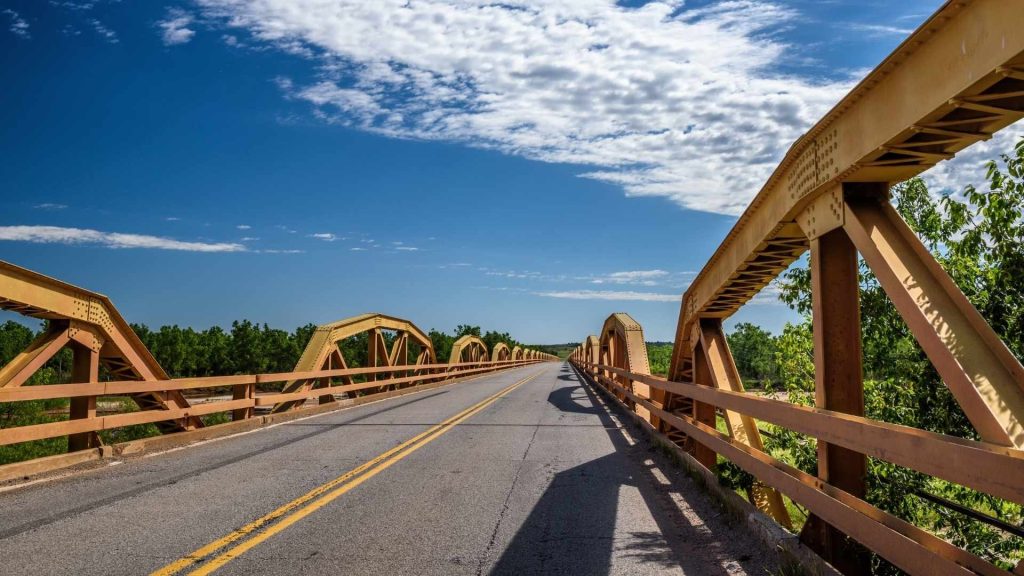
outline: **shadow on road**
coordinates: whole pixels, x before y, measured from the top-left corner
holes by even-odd
[[[620,558],[639,561],[644,571],[678,567],[687,574],[725,575],[736,572],[726,569],[727,563],[742,573],[741,566],[729,559],[716,543],[729,536],[712,534],[699,513],[717,515],[713,510],[690,510],[688,518],[670,496],[679,488],[666,485],[657,465],[641,445],[631,445],[589,387],[570,369],[564,369],[559,379],[576,382],[579,386],[564,386],[550,393],[548,401],[562,411],[598,415],[614,447],[614,452],[556,474],[492,570],[491,575],[554,574],[608,575],[612,570],[613,552],[618,551]],[[634,511],[619,510],[620,490],[625,486],[636,486],[657,525],[659,531],[616,533],[616,522],[620,513],[627,516]]]

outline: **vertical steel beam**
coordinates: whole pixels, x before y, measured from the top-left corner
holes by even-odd
[[[72,371],[72,383],[91,383],[98,382],[99,354],[98,350],[76,343],[72,345],[73,354]],[[70,420],[96,418],[96,397],[92,396],[72,398],[70,402]],[[100,440],[96,432],[82,432],[68,436],[68,451],[72,452],[96,447],[100,445]]]
[[[858,256],[854,244],[842,229],[835,229],[811,240],[811,268],[816,407],[859,416],[864,415],[861,333],[859,299]],[[862,547],[845,535],[813,515],[804,527],[800,538],[844,574],[869,574],[870,558]],[[858,498],[864,498],[866,493],[867,459],[865,455],[842,447],[818,441],[818,476],[824,481]]]
[[[707,318],[700,321],[700,339],[711,381],[714,387],[735,392],[745,392],[744,387],[726,338],[721,319]],[[761,510],[773,517],[779,524],[787,528],[792,529],[792,522],[781,495],[778,491],[755,481],[749,492],[751,502]],[[731,410],[724,410],[725,418],[730,434],[734,439],[764,453],[764,448],[760,433],[754,418]]]
[[[710,367],[707,360],[707,356],[703,349],[702,345],[698,343],[693,355],[694,361],[694,371],[695,383],[700,385],[713,386],[713,382]],[[717,472],[717,454],[710,448],[690,438],[689,450],[696,460],[712,472]],[[714,405],[694,401],[693,406],[693,416],[695,420],[712,428],[716,428],[716,413]]]

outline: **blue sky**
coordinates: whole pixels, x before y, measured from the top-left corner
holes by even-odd
[[[287,328],[376,310],[410,319],[425,329],[476,323],[533,343],[562,342],[596,331],[609,312],[628,311],[644,325],[649,340],[672,339],[680,296],[791,142],[941,3],[937,0],[897,2],[605,2],[597,0],[492,3],[471,1],[341,2],[330,8],[304,0],[137,2],[0,1],[0,195],[0,258],[110,295],[129,321],[204,327],[243,318]],[[795,316],[766,293],[735,317],[777,330]],[[948,169],[937,177],[944,186],[960,183]]]

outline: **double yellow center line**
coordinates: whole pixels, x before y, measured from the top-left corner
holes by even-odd
[[[173,562],[154,572],[150,576],[169,576],[194,567],[189,575],[194,576],[210,574],[234,559],[338,498],[484,409],[516,388],[539,376],[539,372],[520,380],[489,397],[348,472],[320,486],[292,501]],[[231,544],[236,544],[225,551],[220,551]]]

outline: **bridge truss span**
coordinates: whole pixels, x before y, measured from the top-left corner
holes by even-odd
[[[811,511],[800,538],[846,574],[867,573],[868,550],[914,574],[1007,574],[992,563],[866,502],[868,458],[876,458],[1018,504],[1024,504],[1024,368],[888,201],[891,184],[914,176],[1024,117],[1024,9],[998,0],[947,2],[798,141],[787,154],[682,297],[667,377],[652,376],[640,343],[628,345],[630,334],[642,334],[639,325],[621,313],[607,317],[595,352],[595,337],[589,335],[569,357],[579,371],[691,456],[694,464],[714,472],[722,456],[756,478],[748,494],[758,507],[785,527],[790,523],[783,496]],[[865,418],[859,299],[858,259],[863,259],[977,432],[980,441],[965,440]],[[815,387],[814,409],[745,392],[721,324],[808,250],[810,258]],[[816,439],[818,475],[809,475],[766,453],[756,424],[759,419]]]
[[[102,450],[100,432],[141,424],[154,424],[164,434],[189,431],[204,427],[205,417],[226,412],[233,423],[254,418],[261,412],[274,413],[298,410],[314,399],[321,405],[338,405],[366,396],[394,394],[403,389],[443,383],[555,359],[550,355],[535,353],[515,355],[504,343],[496,346],[493,360],[478,337],[461,338],[447,363],[439,363],[431,339],[411,322],[382,314],[364,314],[317,327],[292,372],[171,379],[106,296],[67,284],[6,262],[0,262],[0,308],[47,321],[47,328],[7,365],[0,367],[0,403],[69,399],[69,419],[0,429],[0,446],[68,437],[68,451]],[[37,383],[32,379],[45,363],[64,348],[71,348],[74,360],[69,383]],[[134,400],[139,410],[120,413],[98,413],[96,399],[102,396],[127,396]],[[345,355],[353,347],[365,354],[356,359]]]

